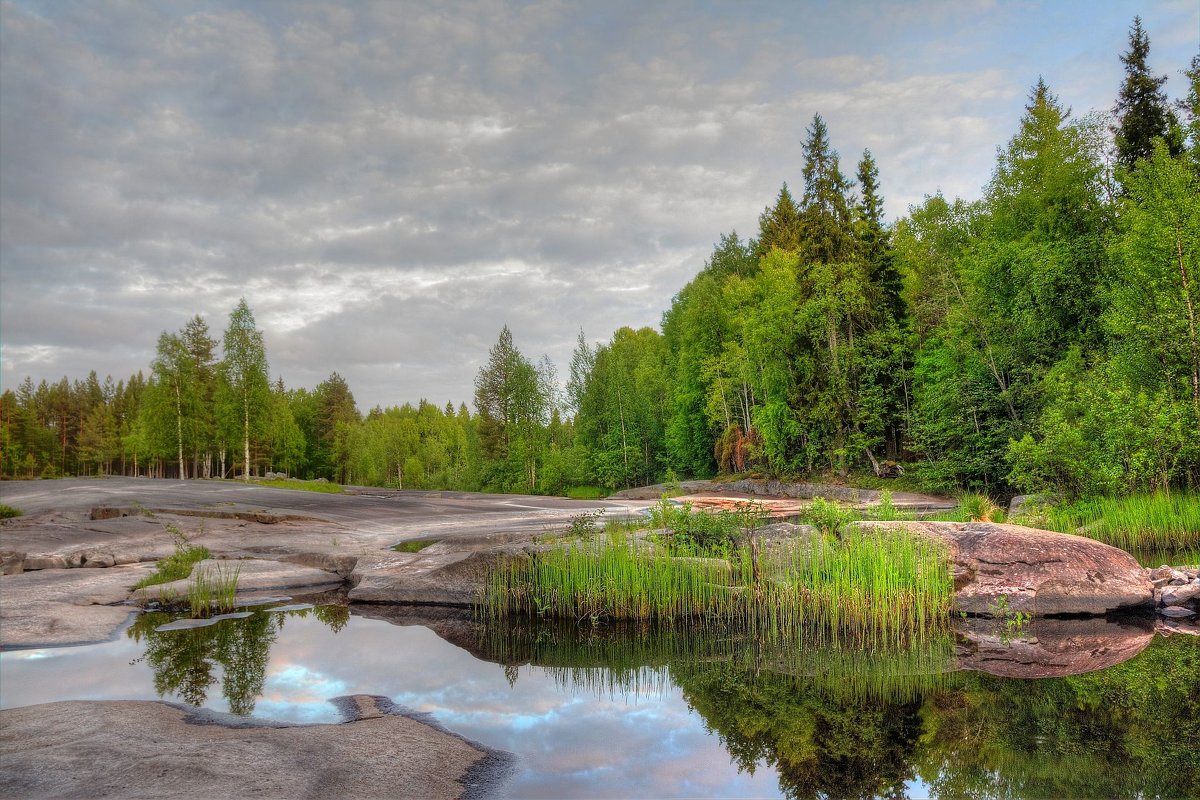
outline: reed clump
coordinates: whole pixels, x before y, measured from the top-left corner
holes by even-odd
[[[1178,493],[1083,499],[1069,504],[1039,507],[1034,513],[1037,522],[1048,529],[1085,536],[1128,550],[1200,550],[1200,493]]]
[[[168,556],[158,560],[154,572],[138,581],[133,587],[134,591],[153,585],[168,583],[186,578],[190,575],[195,564],[211,557],[210,551],[204,546],[192,544],[190,538],[174,523],[166,523],[164,528],[174,541],[175,550]]]
[[[822,536],[775,541],[766,546],[750,533],[718,557],[696,556],[694,550],[673,548],[670,540],[657,542],[616,533],[547,550],[527,559],[511,561],[494,571],[480,606],[485,615],[495,619],[521,615],[569,618],[577,621],[705,619],[711,621],[744,621],[769,635],[812,624],[844,630],[868,630],[887,638],[930,629],[948,618],[953,596],[946,552],[940,544],[903,530],[848,530],[839,538]]]
[[[237,588],[240,574],[240,566],[223,566],[218,564],[208,568],[199,569],[190,579],[188,585],[188,603],[193,617],[206,617],[215,610],[218,614],[229,612],[235,608]]]

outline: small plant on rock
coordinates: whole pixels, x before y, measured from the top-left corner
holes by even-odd
[[[847,523],[855,520],[856,516],[853,511],[836,502],[817,497],[813,499],[811,503],[800,516],[803,521],[815,527],[825,536],[841,537],[842,527]]]

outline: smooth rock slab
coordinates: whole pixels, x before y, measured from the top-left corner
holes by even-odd
[[[116,605],[124,602],[134,584],[151,571],[151,565],[117,566],[103,570],[43,570],[0,577],[0,646],[13,647],[78,644],[105,640],[130,616],[134,609],[126,605]]]
[[[379,714],[359,713],[356,720],[345,724],[258,727],[224,716],[199,714],[166,703],[146,701],[92,702],[61,702],[0,711],[0,797],[25,798],[207,798],[452,798],[467,794],[467,784],[487,784],[489,776],[503,777],[509,758],[421,722],[394,713],[375,698],[357,699],[353,705],[378,708]]]
[[[189,583],[201,575],[206,575],[209,581],[217,581],[237,573],[238,593],[269,590],[290,590],[302,588],[317,591],[323,588],[331,588],[342,584],[342,578],[335,573],[288,563],[257,559],[206,559],[195,564],[189,578],[148,587],[135,593],[135,599],[159,599],[166,593],[168,597],[187,598]]]

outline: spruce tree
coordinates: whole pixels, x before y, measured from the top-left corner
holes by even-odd
[[[901,297],[902,279],[896,264],[889,233],[883,223],[882,197],[879,192],[879,175],[876,163],[870,150],[865,150],[858,166],[857,177],[862,197],[857,205],[859,253],[867,266],[869,280],[879,293],[879,300],[884,311],[893,321],[904,318],[904,306]]]
[[[1150,44],[1139,15],[1130,30],[1128,51],[1119,56],[1125,68],[1125,78],[1114,109],[1118,124],[1112,127],[1115,138],[1118,164],[1128,170],[1133,170],[1139,160],[1147,159],[1153,154],[1154,140],[1158,138],[1168,139],[1173,156],[1179,155],[1180,145],[1170,134],[1176,122],[1162,87],[1168,77],[1153,75],[1147,64]]]
[[[780,191],[774,206],[769,206],[765,208],[759,219],[760,230],[758,239],[755,245],[755,258],[760,259],[771,251],[774,246],[782,250],[795,252],[800,248],[801,238],[801,213],[785,181]]]
[[[838,153],[830,147],[827,128],[821,116],[817,113],[807,131],[808,137],[803,146],[805,157],[803,172],[805,187],[801,208],[801,230],[805,253],[809,260],[825,263],[847,260],[852,254],[850,205],[847,196],[851,186],[840,170]]]

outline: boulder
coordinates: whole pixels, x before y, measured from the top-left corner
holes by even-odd
[[[1187,583],[1189,584],[1168,586],[1162,591],[1161,598],[1161,603],[1166,606],[1182,606],[1196,598],[1200,597],[1200,583]]]
[[[369,603],[396,603],[470,606],[477,602],[485,589],[490,571],[513,558],[529,557],[521,547],[501,546],[493,549],[441,552],[434,552],[436,545],[416,553],[393,553],[379,557],[360,559],[351,576],[354,586],[347,595],[351,601]]]
[[[1015,525],[987,523],[883,522],[858,524],[869,527],[902,528],[940,540],[949,547],[955,583],[955,606],[960,612],[988,616],[1004,611],[1038,615],[1100,615],[1118,609],[1152,605],[1152,588],[1148,574],[1131,555],[1122,550],[1085,537],[1033,529]]]
[[[239,596],[245,593],[266,591],[304,589],[314,592],[339,586],[344,582],[339,575],[319,569],[274,561],[255,559],[207,559],[196,563],[189,578],[139,589],[131,598],[139,601],[169,597],[187,597],[190,581],[203,574],[214,580],[237,573],[237,592]]]
[[[1189,608],[1178,606],[1168,606],[1159,610],[1158,613],[1166,617],[1181,618],[1195,616],[1197,612]]]
[[[4,550],[0,552],[0,575],[12,575],[22,573],[25,569],[26,553],[12,550]]]

